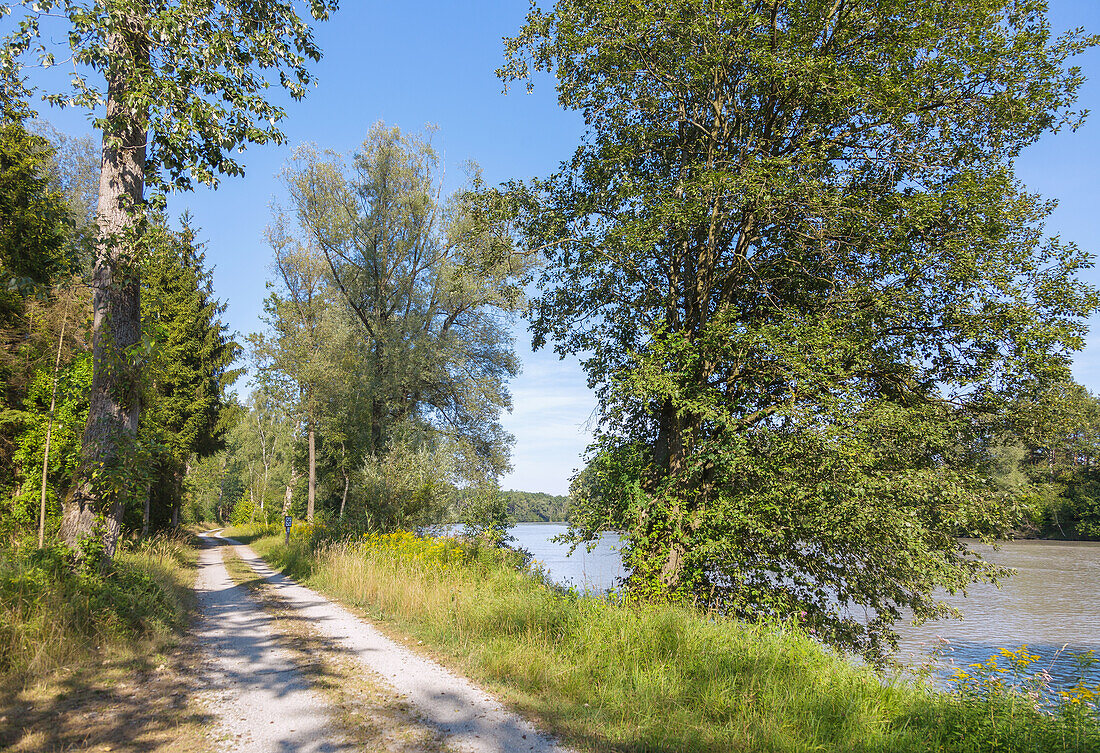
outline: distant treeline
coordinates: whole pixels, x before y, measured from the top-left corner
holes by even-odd
[[[447,523],[465,523],[468,516],[468,511],[479,506],[490,508],[508,525],[514,523],[537,522],[569,522],[571,508],[571,498],[567,495],[554,495],[543,492],[533,492],[514,490],[491,490],[491,500],[485,500],[486,490],[474,487],[452,489],[450,501],[439,522]]]
[[[568,522],[570,507],[570,496],[554,495],[543,492],[532,492],[512,490],[499,492],[506,502],[509,517],[518,522]]]

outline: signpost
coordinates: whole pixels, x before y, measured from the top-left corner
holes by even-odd
[[[284,525],[286,534],[285,539],[285,544],[289,546],[289,537],[290,533],[293,523],[293,517],[287,514],[284,518]]]

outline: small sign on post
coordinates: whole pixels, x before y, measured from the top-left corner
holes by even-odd
[[[289,537],[290,533],[293,523],[293,517],[287,514],[284,518],[284,525],[286,534],[285,537],[285,544],[289,546]]]

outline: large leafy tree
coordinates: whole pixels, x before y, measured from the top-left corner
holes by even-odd
[[[582,112],[588,129],[574,156],[551,178],[515,187],[508,197],[523,209],[528,246],[545,254],[533,324],[535,342],[580,355],[600,399],[602,424],[576,505],[580,538],[607,526],[625,530],[629,585],[638,594],[689,601],[748,618],[799,615],[825,639],[878,657],[893,639],[889,626],[907,606],[921,619],[945,612],[933,589],[958,589],[995,573],[954,538],[958,532],[987,533],[1007,524],[1008,508],[977,493],[954,448],[973,416],[1036,379],[1062,375],[1097,296],[1075,276],[1088,257],[1075,247],[1044,238],[1042,222],[1052,205],[1025,191],[1013,174],[1013,159],[1045,131],[1078,122],[1069,110],[1082,77],[1067,61],[1097,40],[1075,31],[1052,39],[1042,0],[683,0],[657,4],[620,0],[560,0],[550,12],[534,8],[518,37],[507,41],[506,80],[525,79],[535,68],[555,72],[561,105]]]
[[[438,155],[428,139],[379,124],[372,129],[360,150],[349,158],[303,146],[284,174],[292,205],[274,226],[273,242],[278,248],[293,244],[314,249],[323,261],[341,302],[357,327],[366,378],[366,454],[380,458],[390,446],[394,430],[410,423],[433,427],[455,449],[460,475],[469,478],[494,478],[507,468],[507,449],[510,439],[499,423],[500,412],[511,408],[507,382],[519,369],[504,322],[523,305],[518,279],[526,265],[499,227],[489,222],[469,191],[446,200],[441,197]]]
[[[89,416],[84,437],[82,479],[65,505],[61,534],[73,546],[91,531],[98,515],[106,514],[106,551],[112,555],[127,502],[144,492],[127,467],[133,456],[140,410],[139,363],[133,353],[141,339],[139,267],[144,253],[146,187],[188,189],[194,181],[216,185],[219,175],[242,172],[233,154],[248,144],[283,139],[277,125],[286,112],[268,98],[270,72],[293,98],[302,98],[311,79],[306,64],[321,57],[304,16],[323,20],[337,4],[335,0],[222,0],[214,3],[203,0],[15,0],[0,3],[0,16],[15,15],[14,30],[0,42],[0,70],[12,71],[26,54],[36,55],[43,65],[52,65],[59,56],[73,58],[72,89],[47,95],[52,104],[86,108],[103,137],[103,156],[97,205],[99,233],[93,274],[93,375]],[[63,52],[44,42],[53,23],[61,23],[61,36],[69,42]]]

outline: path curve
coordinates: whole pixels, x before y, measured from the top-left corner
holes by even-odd
[[[373,626],[314,591],[273,570],[249,547],[234,539],[217,537],[234,547],[241,559],[272,585],[285,604],[311,623],[313,627],[390,684],[394,691],[403,696],[421,720],[435,729],[450,748],[471,753],[573,753],[524,719],[505,709],[497,699],[465,678],[389,639]]]
[[[307,678],[297,669],[290,653],[279,645],[272,629],[271,618],[243,587],[233,584],[223,562],[221,546],[208,541],[200,551],[196,587],[201,616],[195,632],[197,648],[207,656],[204,668],[207,691],[202,694],[204,703],[219,720],[219,727],[214,733],[220,744],[219,749],[239,753],[339,753],[355,750],[350,744],[339,739],[323,698],[311,689]]]

